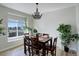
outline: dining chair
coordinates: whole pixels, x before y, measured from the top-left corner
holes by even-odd
[[[31,38],[30,40],[29,36],[25,36],[24,39],[24,52],[26,55],[28,51],[29,55],[29,57],[32,53],[31,50],[32,52],[31,46],[32,48]]]
[[[49,43],[51,44],[46,46],[47,54],[48,56],[49,51],[52,53],[50,54],[56,56],[56,48],[57,42],[57,38],[54,38],[53,44],[51,43]]]
[[[37,54],[35,55],[40,55],[41,45],[38,40],[39,40],[39,37],[37,33],[36,36],[37,37],[33,37],[31,38],[32,42],[32,55]]]

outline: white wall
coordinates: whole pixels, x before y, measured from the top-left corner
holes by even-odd
[[[79,5],[77,5],[76,8],[76,19],[77,31],[79,35]],[[79,41],[78,43],[78,48],[77,46],[78,50],[78,54],[76,55],[79,55]]]
[[[0,51],[2,51],[16,46],[23,44],[23,39],[24,38],[19,38],[17,39],[22,39],[22,40],[15,41],[11,42],[8,42],[8,32],[7,34],[8,31],[7,23],[8,17],[7,19],[8,13],[8,12],[18,15],[26,16],[27,18],[30,22],[28,23],[31,23],[31,20],[30,15],[23,13],[22,13],[18,11],[7,8],[0,5],[0,17],[3,18],[3,25],[5,29],[4,31],[6,34],[7,35],[2,36],[4,35],[0,36]],[[30,25],[31,27],[31,24]]]
[[[71,31],[74,33],[75,33],[77,29],[76,28],[76,20],[75,22],[76,18],[76,16],[75,9],[76,11],[75,7],[69,7],[67,8],[66,8],[54,11],[50,12],[44,13],[41,19],[37,20],[36,19],[34,25],[35,23],[35,28],[37,28],[39,32],[44,33],[49,33],[54,39],[54,37],[58,37],[59,35],[57,31],[57,29],[59,25],[60,24],[64,23],[65,24],[70,24],[71,25],[73,30]],[[60,48],[62,48],[61,44],[61,40],[59,38],[58,41],[57,46]]]

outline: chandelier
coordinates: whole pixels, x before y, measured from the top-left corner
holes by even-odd
[[[40,19],[42,15],[42,13],[41,15],[39,11],[38,10],[38,3],[36,3],[36,13],[35,11],[33,15],[32,13],[32,15],[34,19]]]

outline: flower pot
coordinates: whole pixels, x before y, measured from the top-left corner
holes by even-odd
[[[69,48],[66,46],[64,46],[64,50],[65,52],[69,52]]]

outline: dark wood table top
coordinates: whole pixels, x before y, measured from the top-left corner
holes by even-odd
[[[45,43],[52,39],[52,37],[44,38],[46,37],[39,37],[39,41]]]
[[[46,37],[42,36],[40,37],[39,38],[39,42],[45,43],[52,39],[52,37]],[[36,37],[36,36],[26,35],[29,36],[30,40],[32,37]]]

